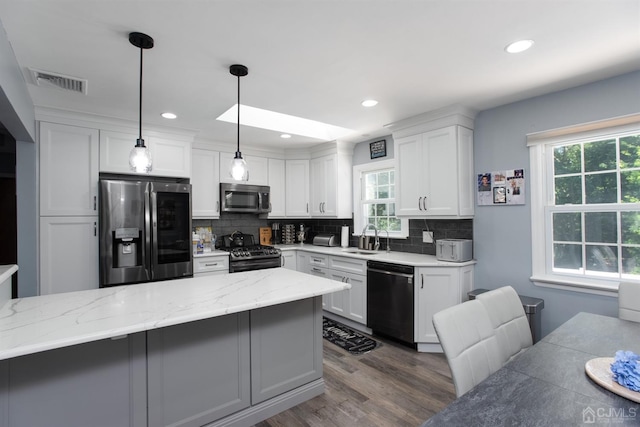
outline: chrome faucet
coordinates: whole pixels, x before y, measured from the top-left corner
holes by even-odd
[[[367,224],[363,229],[361,235],[362,239],[363,238],[365,233],[368,228],[373,227],[375,234],[374,250],[378,250],[380,245],[378,234],[378,230],[374,224]],[[369,248],[365,248],[363,249],[367,249]]]
[[[389,235],[388,229],[383,230],[387,233],[387,239],[386,252],[389,253],[390,251],[390,247],[389,242],[390,244]]]

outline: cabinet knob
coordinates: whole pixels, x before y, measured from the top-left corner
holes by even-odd
[[[94,195],[93,198],[93,210],[96,211],[97,209],[97,196]]]
[[[419,197],[418,206],[419,210],[422,210],[422,197],[423,196]]]
[[[428,210],[426,206],[427,198],[427,196],[424,196],[423,199],[423,206],[425,211]]]

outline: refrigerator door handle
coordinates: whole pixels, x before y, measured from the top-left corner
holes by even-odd
[[[143,254],[145,270],[147,278],[147,280],[152,280],[152,251],[151,252],[153,238],[151,225],[152,219],[156,216],[152,212],[152,183],[147,183],[145,187],[145,194],[144,201],[145,207],[144,211],[145,235],[144,250]]]

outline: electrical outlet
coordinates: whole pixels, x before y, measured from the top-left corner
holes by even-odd
[[[423,243],[432,243],[434,242],[433,233],[434,232],[430,231],[423,230]]]

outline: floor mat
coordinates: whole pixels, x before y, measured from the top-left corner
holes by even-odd
[[[346,350],[351,354],[358,355],[366,353],[374,349],[379,346],[378,342],[351,329],[340,323],[334,321],[323,316],[323,338],[336,345]]]

